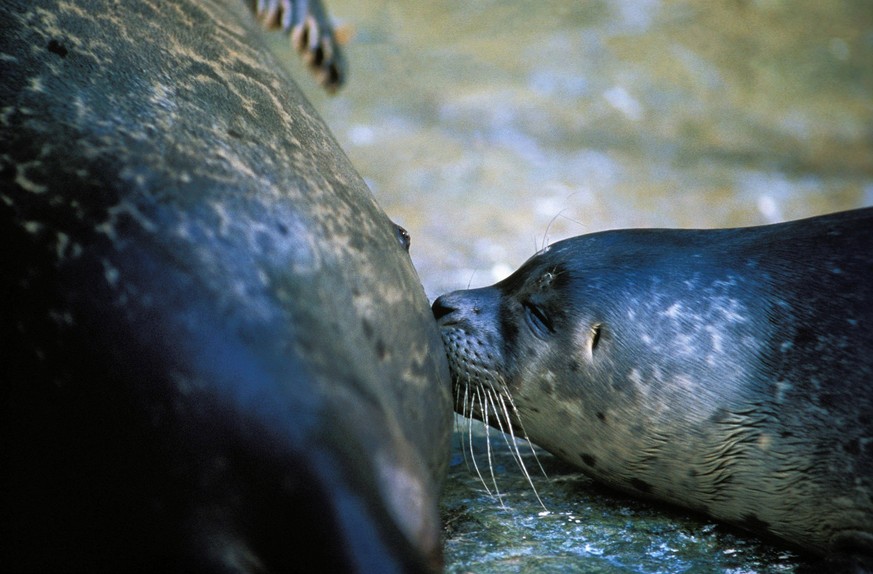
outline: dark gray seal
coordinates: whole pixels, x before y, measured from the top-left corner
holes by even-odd
[[[448,463],[452,414],[448,369],[425,295],[405,248],[406,238],[379,207],[319,117],[263,45],[254,18],[241,0],[92,0],[87,3],[15,0],[0,3],[0,539],[0,569],[18,571],[280,571],[385,572],[437,570],[441,554],[437,497]]]
[[[873,554],[873,208],[779,224],[739,229],[695,230],[643,229],[608,231],[568,239],[545,248],[504,281],[493,286],[443,295],[433,303],[453,375],[457,411],[520,433],[600,481],[630,493],[682,505],[735,525],[770,534],[816,554],[848,553],[868,558]]]

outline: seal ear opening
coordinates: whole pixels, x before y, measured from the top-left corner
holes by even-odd
[[[591,328],[591,332],[589,342],[590,352],[592,356],[597,347],[601,339],[602,323],[595,323]]]

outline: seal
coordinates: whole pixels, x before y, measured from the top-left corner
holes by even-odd
[[[521,434],[603,483],[629,493],[683,506],[735,525],[773,536],[816,554],[852,556],[867,562],[873,554],[873,278],[873,207],[785,223],[747,228],[706,230],[634,229],[600,232],[556,242],[531,258],[509,277],[493,286],[445,294],[432,303],[452,370],[457,412]]]
[[[15,0],[0,6],[0,364],[0,571],[276,571],[411,572],[439,570],[441,551],[437,498],[449,463],[452,416],[449,372],[426,296],[406,250],[410,238],[384,214],[320,118],[262,43],[262,32],[245,2],[237,0],[89,1],[87,11],[74,2]]]

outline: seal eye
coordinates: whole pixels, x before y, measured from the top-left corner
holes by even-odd
[[[542,338],[554,332],[552,323],[548,316],[541,307],[527,300],[523,305],[525,312],[525,319],[529,326],[537,336]]]
[[[408,252],[411,244],[411,238],[409,234],[406,229],[399,225],[395,224],[394,223],[395,231],[398,240],[403,248]]]

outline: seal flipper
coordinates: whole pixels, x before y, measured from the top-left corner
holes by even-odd
[[[320,0],[255,0],[254,8],[259,21],[267,28],[280,28],[285,32],[290,34],[292,44],[302,57],[319,82],[328,92],[333,93],[341,87],[347,74],[345,60],[326,11]]]

